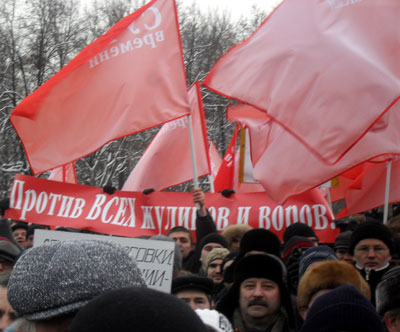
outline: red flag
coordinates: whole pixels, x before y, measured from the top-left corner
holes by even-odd
[[[394,154],[400,154],[400,133],[398,129],[400,125],[400,102],[383,117],[374,126],[336,165],[328,165],[312,153],[291,134],[274,121],[268,121],[268,115],[261,111],[258,112],[265,117],[265,121],[260,121],[264,134],[263,138],[260,133],[258,140],[265,151],[254,165],[254,178],[260,181],[271,198],[277,202],[283,202],[290,196],[298,194],[320,185],[350,169],[378,156],[382,160]],[[251,133],[253,117],[249,120],[238,116],[237,120],[247,124]],[[257,140],[252,140],[252,147],[257,144]],[[247,109],[251,106],[243,106]]]
[[[48,179],[49,180],[57,181],[62,182],[77,184],[77,179],[75,167],[74,163],[69,163],[69,164],[58,167],[52,170],[52,171]]]
[[[189,110],[186,82],[176,8],[174,0],[153,0],[142,8],[123,19],[79,54],[66,66],[33,93],[23,100],[13,111],[10,119],[23,143],[32,171],[37,174],[78,159],[91,153],[108,142],[186,115]]]
[[[238,135],[238,131],[239,127],[235,126],[233,133],[232,138],[222,162],[217,175],[214,181],[215,192],[221,191],[225,189],[233,189],[233,181],[235,169],[234,164],[236,147],[236,143]]]
[[[161,190],[193,179],[193,171],[190,146],[189,133],[187,124],[188,116],[165,124],[163,126],[154,138],[123,186],[122,190],[127,191],[141,191],[148,188],[152,188],[156,190]],[[203,108],[201,97],[200,86],[197,81],[190,89],[188,93],[192,112],[192,124],[196,155],[197,168],[199,177],[210,173],[208,150],[208,141]]]
[[[214,178],[215,178],[217,174],[222,162],[222,158],[219,153],[213,141],[210,138],[209,153],[210,161],[211,173],[213,177]]]
[[[387,163],[366,163],[367,166],[365,170],[354,182],[361,182],[361,188],[357,183],[356,188],[349,187],[345,194],[346,208],[338,216],[338,218],[343,218],[349,216],[375,208],[384,205],[386,183]],[[400,182],[400,159],[396,158],[392,160],[390,183],[389,203],[400,202],[400,188],[398,185]]]
[[[399,27],[400,7],[397,0],[332,1],[328,0],[285,0],[262,24],[247,40],[239,44],[222,57],[206,78],[203,85],[220,94],[255,106],[265,111],[288,130],[320,158],[331,163],[338,162],[366,133],[400,98],[400,31]]]

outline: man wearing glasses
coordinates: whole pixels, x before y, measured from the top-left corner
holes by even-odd
[[[383,275],[387,271],[392,268],[392,264],[390,262],[393,252],[393,242],[391,233],[387,226],[380,222],[376,221],[367,221],[359,224],[355,229],[351,236],[350,251],[354,256],[355,266],[369,284],[371,289],[371,301],[375,306],[375,290]]]

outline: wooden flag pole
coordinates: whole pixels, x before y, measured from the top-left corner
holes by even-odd
[[[198,173],[197,168],[197,164],[195,151],[193,133],[191,115],[188,115],[188,122],[189,138],[190,142],[191,154],[193,173],[193,178],[194,188],[199,188]],[[197,202],[196,205],[197,209],[200,209],[200,206]]]

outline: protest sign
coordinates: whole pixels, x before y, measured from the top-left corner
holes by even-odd
[[[195,233],[196,226],[196,208],[193,203],[191,193],[173,192],[156,192],[146,195],[139,192],[129,192],[117,191],[111,195],[104,193],[102,188],[64,183],[22,175],[17,175],[12,186],[10,201],[10,208],[6,213],[6,218],[53,226],[63,226],[89,230],[101,233],[132,237],[136,236],[165,234],[172,228],[176,226],[183,226]],[[321,242],[333,242],[337,234],[330,209],[326,201],[318,191],[311,191],[302,195],[290,197],[283,205],[279,205],[273,201],[264,193],[236,193],[227,198],[218,193],[205,193],[206,206],[216,223],[217,230],[221,231],[230,225],[239,224],[247,224],[255,228],[263,228],[271,230],[281,238],[286,227],[296,222],[306,223],[314,229]]]
[[[120,237],[83,233],[41,230],[39,229],[35,231],[33,246],[35,246],[50,242],[57,241],[82,240],[91,240],[110,241],[122,246],[129,255],[137,264],[148,287],[154,289],[169,293],[171,288],[172,276],[172,271],[174,260],[174,243],[169,241],[148,240],[144,239]]]

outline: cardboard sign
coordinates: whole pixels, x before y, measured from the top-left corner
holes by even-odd
[[[128,254],[137,264],[148,287],[168,293],[170,293],[172,278],[172,272],[174,260],[174,251],[175,247],[174,242],[121,237],[98,235],[83,233],[57,231],[39,230],[35,230],[34,241],[33,245],[36,246],[46,243],[56,241],[83,240],[92,240],[109,241],[121,245]]]
[[[63,226],[91,230],[99,233],[135,237],[145,235],[152,235],[165,234],[172,228],[176,226],[184,226],[195,233],[196,215],[196,208],[193,203],[191,193],[168,192],[155,192],[145,196],[140,192],[127,192],[117,191],[112,195],[103,192],[102,188],[51,181],[23,175],[17,175],[14,181],[10,197],[10,208],[6,213],[6,218],[53,226]],[[338,232],[333,222],[333,216],[325,200],[318,191],[311,191],[289,199],[284,205],[278,205],[264,193],[257,193],[235,194],[227,198],[218,193],[206,193],[205,197],[206,205],[216,224],[217,230],[221,231],[230,225],[239,224],[247,224],[255,228],[264,228],[273,231],[281,238],[286,227],[296,222],[305,223],[312,227],[322,242],[333,242]]]

